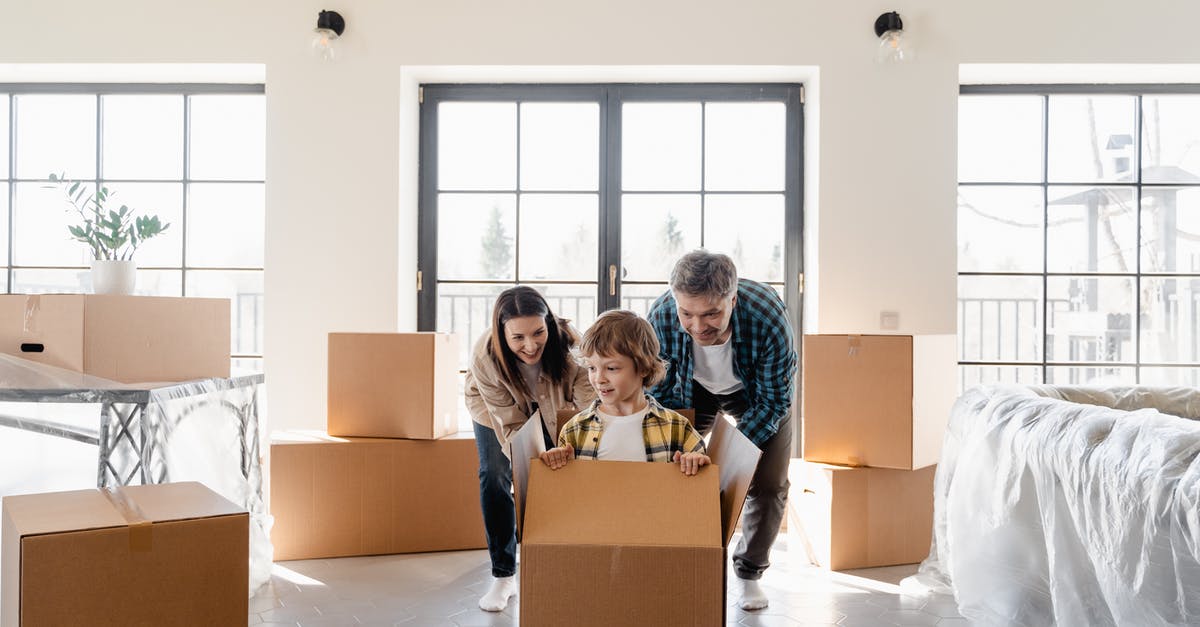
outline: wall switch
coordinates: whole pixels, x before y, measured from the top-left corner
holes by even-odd
[[[894,311],[882,311],[880,314],[880,328],[883,330],[899,330],[899,313]]]

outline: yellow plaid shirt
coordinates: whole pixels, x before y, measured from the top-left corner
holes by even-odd
[[[663,407],[652,397],[647,394],[648,410],[642,424],[642,429],[647,462],[671,462],[675,452],[705,452],[705,445],[700,435],[684,416]],[[604,424],[597,412],[601,401],[597,399],[566,423],[560,433],[558,446],[569,446],[574,449],[576,458],[597,459]]]

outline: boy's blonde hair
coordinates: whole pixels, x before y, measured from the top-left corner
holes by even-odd
[[[610,310],[602,313],[585,333],[578,350],[580,357],[625,355],[630,358],[638,372],[643,373],[643,387],[650,387],[661,381],[666,375],[666,369],[659,357],[660,344],[650,323],[630,310]]]

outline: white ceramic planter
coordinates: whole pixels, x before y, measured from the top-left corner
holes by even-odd
[[[132,260],[93,260],[91,268],[91,275],[94,294],[129,295],[134,293],[136,273],[136,263]]]

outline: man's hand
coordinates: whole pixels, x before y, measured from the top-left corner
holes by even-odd
[[[553,470],[556,470],[563,467],[571,460],[575,458],[574,448],[569,446],[563,446],[547,450],[539,456],[542,462]]]
[[[710,464],[711,460],[707,455],[698,452],[688,453],[683,453],[676,450],[673,461],[679,463],[680,469],[685,475],[691,476],[697,474],[700,467]]]

